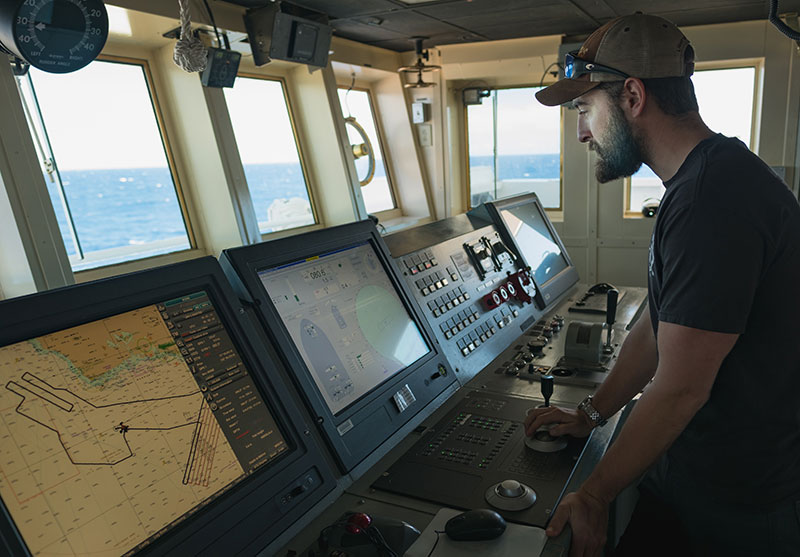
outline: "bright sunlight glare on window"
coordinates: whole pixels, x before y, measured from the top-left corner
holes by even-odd
[[[20,87],[44,169],[47,185],[72,266],[76,271],[190,248],[190,242],[148,87],[143,67],[137,64],[96,61],[78,71],[67,74],[50,74],[31,68],[32,90],[25,77],[20,79]],[[42,121],[47,134],[42,133]]]
[[[528,88],[496,89],[479,105],[469,105],[468,111],[469,178],[471,206],[476,206],[488,200],[499,199],[527,192],[535,192],[546,208],[557,209],[561,207],[560,164],[560,109],[556,107],[547,107],[535,101],[534,94],[539,88]]]
[[[755,66],[742,68],[722,69],[696,71],[692,78],[701,116],[710,129],[730,137],[738,137],[746,146],[751,147],[753,106],[754,99]],[[631,177],[630,195],[627,210],[638,213],[642,208],[644,203],[650,200],[660,200],[665,190],[661,181],[649,167],[643,165],[639,171]]]
[[[384,161],[384,155],[373,117],[373,113],[369,94],[365,91],[352,89],[348,92],[348,88],[339,88],[339,98],[344,117],[353,116],[366,133],[372,145],[375,155],[375,170],[371,181],[360,189],[361,191],[367,211],[372,214],[383,211],[394,209],[395,205]],[[357,173],[361,180],[367,175],[368,157],[362,156],[355,161]],[[348,134],[351,144],[359,144],[363,143],[357,131],[348,125]]]
[[[236,80],[233,88],[225,88],[225,97],[248,186],[255,209],[261,234],[315,224],[309,192],[290,118],[283,87],[280,81],[239,76]]]

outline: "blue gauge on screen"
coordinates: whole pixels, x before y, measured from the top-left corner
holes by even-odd
[[[84,67],[96,58],[105,44],[108,34],[108,16],[103,0],[3,0],[0,4],[0,48],[41,70],[52,73],[68,73]]]

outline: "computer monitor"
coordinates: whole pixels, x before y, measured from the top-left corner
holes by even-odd
[[[530,268],[536,284],[540,289],[545,305],[549,305],[563,293],[579,280],[577,271],[572,264],[567,252],[535,193],[531,193],[510,198],[485,203],[487,211],[506,237],[516,249],[517,253]]]
[[[414,300],[407,294],[382,240],[371,221],[364,221],[289,238],[224,251],[220,260],[233,281],[239,281],[242,294],[252,298],[268,333],[281,349],[285,360],[344,471],[349,471],[454,383],[454,378]]]
[[[237,302],[216,260],[207,258],[1,302],[4,323],[0,331],[0,494],[5,519],[0,525],[0,535],[9,554],[120,555],[142,551],[148,554],[255,553],[262,550],[335,487],[334,476],[313,439],[302,433],[308,421],[293,402],[283,382],[281,367],[240,314]]]

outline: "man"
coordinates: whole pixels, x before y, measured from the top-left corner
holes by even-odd
[[[648,275],[650,319],[640,318],[622,346],[618,360],[602,386],[575,410],[551,408],[534,409],[525,421],[528,436],[544,424],[557,423],[551,434],[584,436],[645,389],[613,445],[577,492],[566,495],[549,523],[547,535],[557,535],[568,522],[573,532],[571,555],[598,555],[605,541],[609,504],[622,490],[645,474],[639,507],[657,508],[657,516],[675,518],[665,533],[661,519],[643,519],[638,507],[630,524],[656,529],[645,534],[626,533],[622,541],[632,555],[800,555],[800,327],[795,323],[800,311],[800,205],[780,179],[739,141],[713,133],[700,118],[691,82],[695,56],[688,40],[670,21],[639,13],[612,20],[590,36],[576,54],[566,57],[566,78],[536,94],[541,103],[552,106],[571,101],[578,111],[578,138],[598,154],[597,180],[604,182],[633,174],[643,162],[655,171],[666,187],[651,240]]]

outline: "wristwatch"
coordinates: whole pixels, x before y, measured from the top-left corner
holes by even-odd
[[[593,397],[590,395],[580,402],[576,409],[583,411],[588,416],[594,427],[602,426],[606,424],[607,420],[595,409],[592,403]]]

